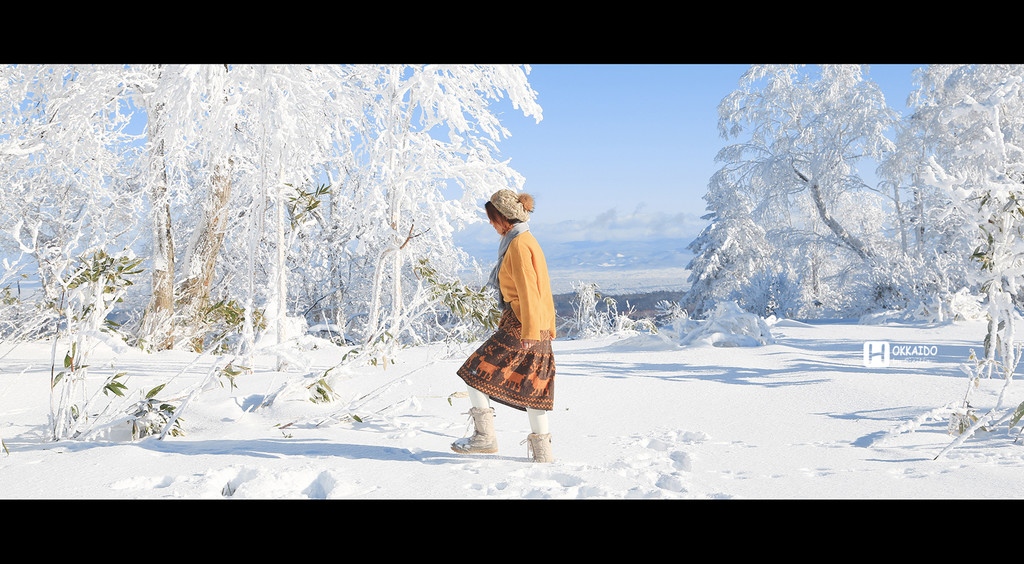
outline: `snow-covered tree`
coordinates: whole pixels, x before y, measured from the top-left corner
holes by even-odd
[[[983,357],[969,370],[972,387],[976,379],[989,376],[995,371],[1005,379],[1003,390],[993,408],[979,418],[967,413],[973,422],[950,447],[963,441],[981,427],[1020,418],[1021,407],[1007,409],[1003,404],[1005,393],[1021,358],[1021,348],[1016,331],[1019,314],[1019,299],[1024,289],[1024,89],[1024,67],[1017,65],[957,65],[928,68],[922,72],[922,88],[917,92],[916,105],[928,151],[928,160],[921,172],[923,183],[945,194],[953,211],[963,218],[964,233],[969,236],[975,268],[973,278],[986,300],[988,326]],[[971,408],[965,399],[965,409]]]
[[[888,136],[899,116],[889,108],[876,84],[866,78],[860,65],[825,65],[809,70],[800,65],[756,65],[743,74],[738,89],[723,99],[719,107],[719,126],[723,137],[741,140],[722,149],[716,158],[723,166],[710,181],[707,199],[714,223],[694,244],[692,299],[702,296],[704,309],[751,281],[755,272],[797,272],[806,308],[839,311],[851,305],[842,291],[871,280],[865,276],[885,263],[893,254],[894,244],[887,234],[893,216],[891,196],[870,184],[862,168],[882,161],[895,147]],[[720,272],[717,283],[711,273],[721,270],[727,244],[733,246],[728,256],[743,258],[744,267]],[[872,288],[865,288],[861,294],[878,293]],[[740,236],[757,241],[739,241]]]
[[[974,235],[962,210],[954,205],[947,191],[939,189],[923,177],[931,167],[930,162],[935,152],[948,153],[955,145],[937,116],[945,110],[944,103],[933,98],[941,91],[945,76],[953,67],[946,65],[934,65],[915,71],[919,87],[910,97],[911,113],[898,125],[894,148],[880,164],[878,172],[884,190],[890,192],[893,205],[892,233],[899,238],[900,247],[886,258],[891,268],[879,273],[879,285],[887,278],[887,283],[904,287],[901,292],[911,295],[917,306],[938,301],[952,303],[957,292],[971,285],[968,276]]]
[[[317,314],[359,342],[375,342],[383,335],[415,334],[420,313],[431,310],[431,293],[418,285],[414,268],[424,259],[446,280],[456,276],[469,260],[451,241],[454,231],[483,217],[478,203],[498,188],[520,189],[524,179],[499,156],[498,144],[508,133],[492,105],[506,103],[539,121],[542,113],[527,79],[529,67],[508,65],[130,65],[84,66],[5,66],[0,151],[5,256],[33,255],[48,301],[59,300],[64,269],[78,256],[109,245],[142,250],[152,281],[143,300],[149,304],[137,335],[157,349],[173,346],[204,347],[213,307],[244,308],[244,344],[251,350],[256,338],[256,319],[265,324],[264,344],[285,340],[289,316]],[[24,275],[25,259],[5,263],[5,281]]]
[[[818,218],[829,229],[837,244],[844,246],[862,260],[876,254],[865,235],[840,220],[844,207],[853,203],[852,196],[862,196],[869,188],[859,174],[857,163],[865,159],[879,158],[892,149],[892,142],[885,135],[898,117],[886,104],[879,88],[872,82],[864,79],[860,65],[822,65],[818,76],[800,73],[799,65],[770,66],[760,65],[751,68],[741,79],[740,88],[725,98],[720,105],[720,129],[724,135],[738,136],[749,123],[749,140],[726,149],[721,159],[748,170],[744,174],[761,176],[766,199],[781,205],[791,204],[797,194],[809,197]]]
[[[690,287],[681,301],[683,307],[696,317],[712,311],[718,302],[729,298],[743,286],[744,282],[757,273],[766,269],[770,262],[770,250],[765,237],[765,232],[750,215],[742,195],[729,190],[730,185],[720,172],[712,180],[711,185],[716,187],[705,195],[711,213],[703,217],[711,222],[688,247],[695,255],[688,265]]]
[[[9,65],[0,69],[0,231],[0,247],[6,256],[16,257],[12,274],[28,274],[40,287],[41,318],[19,320],[26,324],[47,323],[46,316],[54,316],[66,290],[61,284],[75,260],[107,247],[123,250],[132,246],[137,238],[139,194],[132,172],[137,155],[136,137],[128,131],[131,115],[131,89],[125,77],[127,69],[119,65]]]
[[[500,157],[498,145],[507,134],[493,105],[506,103],[539,121],[542,113],[527,79],[529,67],[506,65],[13,65],[0,68],[0,266],[0,331],[19,338],[59,329],[75,350],[64,353],[76,399],[55,388],[55,436],[59,438],[80,432],[82,347],[120,306],[146,315],[133,323],[134,338],[155,348],[182,347],[249,353],[264,346],[280,352],[291,331],[317,314],[346,339],[366,344],[403,337],[416,342],[433,336],[441,306],[464,312],[463,298],[477,296],[469,287],[450,304],[436,285],[452,283],[470,260],[451,240],[455,229],[483,219],[480,202],[499,188],[521,189],[523,178]],[[102,256],[149,271],[151,284],[126,284],[117,288],[117,300],[98,299],[94,284],[82,284],[80,263]],[[27,298],[10,285],[30,278],[42,296]],[[27,331],[14,327],[33,306],[41,313]],[[426,284],[421,274],[426,263],[435,276]]]
[[[366,321],[361,331],[363,342],[376,342],[386,333],[396,337],[405,329],[414,310],[409,305],[417,302],[414,269],[419,259],[428,259],[435,270],[453,275],[468,257],[451,242],[454,231],[481,218],[479,202],[500,188],[520,189],[524,179],[505,161],[498,160],[497,142],[509,134],[490,105],[506,96],[514,107],[539,120],[542,113],[521,66],[420,66],[391,65],[366,69],[357,84],[372,95],[364,111],[366,120],[358,125],[353,149],[356,160],[343,182],[352,190],[340,204],[355,211],[353,258],[371,280],[365,300]]]
[[[19,324],[34,325],[43,323],[48,326],[55,374],[51,381],[51,432],[54,440],[76,436],[93,414],[94,406],[85,387],[89,355],[95,344],[108,339],[121,342],[108,317],[120,302],[141,260],[134,257],[132,248],[141,236],[137,231],[142,198],[133,170],[138,158],[137,136],[129,132],[133,110],[131,73],[124,65],[69,65],[51,66],[19,65],[0,68],[4,87],[0,89],[0,207],[4,254],[17,255],[16,264],[33,284],[38,284],[40,295],[29,298],[36,306],[15,312],[21,315],[32,310],[38,315],[18,318]],[[38,331],[21,332],[13,336],[38,336]],[[5,275],[10,276],[12,270],[5,256]],[[24,259],[34,257],[34,272]]]

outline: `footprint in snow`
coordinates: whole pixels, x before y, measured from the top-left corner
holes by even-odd
[[[692,476],[694,457],[691,451],[709,438],[705,433],[671,429],[614,440],[625,452],[617,459],[601,466],[578,464],[556,459],[555,464],[539,464],[527,463],[527,467],[511,472],[502,479],[491,484],[475,483],[465,486],[480,496],[504,498],[558,498],[562,499],[595,498],[653,499],[671,497],[723,497],[716,494],[703,495],[693,491]],[[471,473],[478,474],[481,468],[472,463],[463,467]]]
[[[639,436],[634,435],[634,443],[642,447],[641,451],[629,458],[634,461],[634,467],[640,470],[636,478],[653,482],[653,486],[657,488],[661,493],[669,495],[681,494],[689,494],[692,488],[690,477],[693,467],[693,456],[688,450],[704,442],[709,438],[705,433],[670,429]],[[636,461],[644,461],[643,467],[637,464]],[[654,476],[653,481],[647,476]]]
[[[222,486],[220,494],[226,498],[282,499],[327,499],[347,496],[353,493],[352,489],[335,475],[333,471],[326,471],[314,468],[291,469],[279,471],[242,467]]]

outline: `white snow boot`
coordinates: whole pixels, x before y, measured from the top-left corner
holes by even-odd
[[[528,455],[532,453],[532,458],[534,462],[550,463],[554,461],[551,443],[551,433],[542,434],[530,433],[527,438],[528,443]]]
[[[451,447],[454,452],[464,454],[494,453],[498,451],[498,445],[494,429],[494,411],[492,407],[484,409],[473,407],[468,411],[473,420],[475,429],[472,436],[461,438],[452,443]]]

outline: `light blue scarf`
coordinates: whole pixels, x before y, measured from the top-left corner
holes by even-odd
[[[530,230],[527,222],[516,223],[500,240],[498,252],[498,260],[491,272],[487,285],[494,290],[501,309],[505,309],[505,302],[502,297],[498,278],[500,269],[505,255],[512,240],[519,235]]]

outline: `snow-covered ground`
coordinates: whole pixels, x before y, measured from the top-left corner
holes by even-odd
[[[960,401],[966,390],[966,378],[957,367],[980,342],[985,327],[981,323],[873,325],[781,322],[772,327],[773,344],[747,347],[718,347],[702,341],[684,346],[651,334],[555,341],[558,369],[555,409],[551,415],[555,464],[535,464],[527,461],[527,417],[520,412],[498,405],[496,423],[501,449],[498,454],[466,457],[451,452],[448,444],[467,433],[468,401],[454,372],[473,346],[449,349],[436,345],[403,350],[392,365],[343,368],[331,382],[342,399],[326,405],[282,397],[266,408],[256,407],[291,378],[336,365],[342,352],[328,348],[308,349],[291,372],[276,372],[271,357],[258,361],[253,374],[237,377],[237,388],[215,386],[197,396],[182,414],[185,436],[139,440],[47,441],[49,351],[47,344],[0,345],[0,435],[10,453],[0,452],[0,498],[142,499],[147,498],[337,498],[360,499],[566,498],[715,499],[786,498],[1024,498],[1024,448],[1003,430],[979,434],[938,460],[933,459],[951,440],[943,406]],[[169,381],[166,392],[203,380],[216,358],[171,351],[150,355],[96,351],[90,370],[97,379],[112,370],[128,372],[132,394]],[[887,341],[895,345],[928,345],[919,356],[894,358],[887,368],[865,365],[864,342]],[[1003,381],[993,379],[974,392],[973,404],[981,410],[992,405]],[[1015,385],[1007,401],[1015,405],[1024,399],[1024,384]]]

